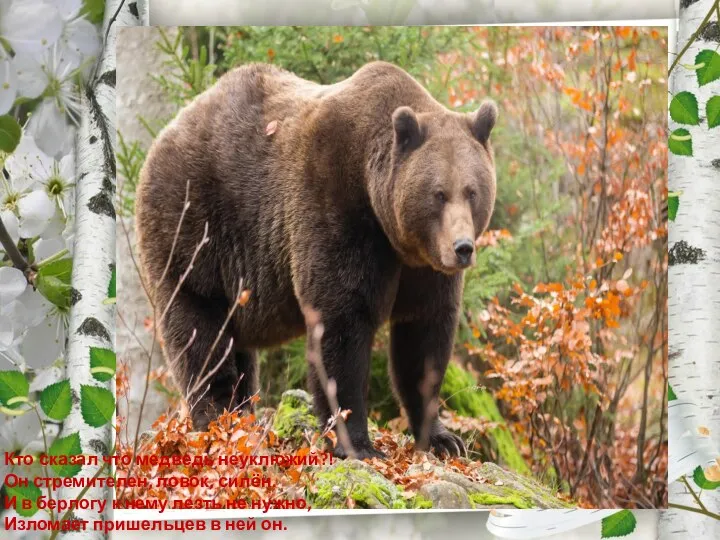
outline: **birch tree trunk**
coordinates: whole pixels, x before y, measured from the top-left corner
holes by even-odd
[[[116,141],[115,122],[115,45],[118,26],[134,26],[142,23],[141,15],[147,20],[147,6],[145,1],[107,0],[103,25],[104,48],[96,68],[81,96],[82,109],[81,124],[76,140],[77,166],[75,243],[72,282],[75,291],[70,316],[67,361],[67,375],[73,392],[73,407],[63,426],[61,436],[66,437],[78,433],[83,456],[97,456],[98,465],[86,464],[75,477],[88,480],[98,475],[105,478],[109,472],[100,473],[104,456],[111,454],[113,445],[114,378],[101,382],[91,372],[91,348],[112,351],[114,339],[114,304],[108,301],[115,264],[115,221],[114,196],[116,181],[115,146]],[[94,503],[86,510],[77,509],[73,513],[75,519],[87,520],[89,525],[86,531],[65,533],[62,537],[83,538],[105,538],[104,532],[94,530],[93,521],[109,519],[112,496],[110,489],[98,485],[91,486],[83,495],[83,487],[61,489],[59,497],[64,500],[83,499]],[[102,507],[97,501],[105,501]]]
[[[720,317],[720,267],[720,143],[720,131],[708,129],[704,116],[706,103],[711,96],[720,94],[720,80],[699,87],[696,70],[677,65],[670,80],[672,95],[687,90],[695,95],[700,106],[701,125],[691,128],[693,157],[669,155],[669,191],[681,191],[680,208],[675,222],[670,225],[669,248],[677,255],[669,268],[669,338],[671,357],[669,364],[669,382],[679,399],[686,399],[698,405],[697,422],[709,428],[715,448],[720,447],[720,339],[717,334]],[[671,509],[662,513],[660,525],[660,539],[708,538],[720,537],[720,521],[685,511]],[[677,42],[679,52],[689,41],[713,5],[713,0],[681,0]],[[697,40],[682,57],[680,64],[693,65],[698,51],[718,48],[718,25],[716,13],[710,23],[700,30]],[[670,478],[669,501],[673,503],[697,507],[687,488]],[[720,490],[703,492],[702,501],[711,512],[720,510]],[[682,253],[677,249],[683,245]]]

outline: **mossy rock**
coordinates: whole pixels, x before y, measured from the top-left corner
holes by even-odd
[[[279,437],[300,442],[304,440],[306,431],[314,432],[318,430],[318,421],[313,412],[312,407],[312,397],[306,392],[302,390],[294,389],[286,391],[282,394],[280,402],[277,408],[273,422],[273,428],[275,432]]]
[[[310,493],[308,498],[314,508],[347,508],[348,497],[353,500],[356,508],[375,509],[401,509],[406,508],[406,502],[402,496],[400,489],[375,470],[368,464],[358,460],[349,459],[335,463],[315,474],[314,493]]]
[[[484,463],[480,468],[480,475],[486,481],[477,481],[456,472],[446,470],[442,464],[432,463],[429,468],[426,464],[414,464],[409,467],[406,474],[410,476],[433,474],[438,480],[431,480],[417,493],[431,502],[432,508],[452,508],[452,506],[443,506],[457,493],[464,492],[469,505],[464,507],[464,499],[457,508],[517,508],[521,509],[532,508],[544,509],[569,508],[573,506],[558,498],[551,490],[536,480],[504,469],[493,463]],[[434,483],[440,484],[432,488],[427,488]],[[457,489],[451,488],[446,484],[453,484]]]
[[[470,509],[472,506],[467,491],[460,486],[454,483],[442,480],[438,480],[429,482],[423,485],[418,492],[420,496],[431,502],[432,508],[437,509]]]
[[[515,509],[524,509],[533,508],[529,504],[527,499],[519,495],[500,495],[489,493],[477,492],[469,495],[469,498],[474,508]]]
[[[572,508],[574,506],[558,498],[555,493],[537,481],[529,477],[506,470],[493,463],[484,463],[480,469],[480,474],[486,483],[472,482],[477,487],[469,489],[470,500],[474,503],[476,508],[498,508],[499,505],[523,509],[527,508],[554,509]]]
[[[407,508],[412,509],[429,509],[433,508],[433,502],[429,499],[418,493],[410,499],[407,503]]]
[[[500,425],[489,431],[489,437],[497,448],[498,454],[508,468],[520,473],[529,475],[531,471],[517,448],[493,397],[491,393],[485,390],[477,389],[477,382],[471,374],[452,361],[448,366],[441,389],[441,396],[445,401],[448,407],[462,416],[485,419]]]

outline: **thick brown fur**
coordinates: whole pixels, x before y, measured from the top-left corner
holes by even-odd
[[[255,63],[232,70],[186,107],[155,141],[146,160],[137,194],[137,222],[142,269],[159,314],[168,311],[161,323],[167,358],[176,360],[174,374],[184,393],[221,360],[232,338],[231,354],[203,389],[189,397],[195,428],[202,429],[224,409],[234,409],[257,391],[256,350],[281,343],[307,332],[302,307],[312,308],[323,321],[322,359],[328,376],[336,382],[340,408],[352,410],[347,425],[354,451],[360,458],[376,455],[367,433],[367,396],[371,348],[375,331],[388,319],[391,325],[391,376],[419,446],[457,454],[465,449],[461,440],[441,426],[436,407],[440,385],[450,356],[461,302],[463,269],[475,261],[474,241],[487,226],[495,201],[495,167],[489,137],[498,111],[492,102],[483,103],[475,114],[461,114],[447,110],[407,73],[391,64],[376,61],[363,67],[347,80],[325,87],[272,66]],[[252,292],[249,302],[237,311],[210,357],[209,369],[200,373],[238,291],[240,277]],[[325,422],[332,412],[312,366],[310,379],[319,418]],[[209,238],[174,300],[170,299],[208,223]],[[167,274],[161,282],[182,212],[189,181],[188,205]],[[343,457],[349,451],[339,444],[334,453]]]

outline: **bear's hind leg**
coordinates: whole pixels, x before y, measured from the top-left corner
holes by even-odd
[[[202,297],[180,289],[168,308],[162,326],[166,357],[171,366],[174,378],[190,407],[194,430],[202,431],[226,409],[231,410],[237,406],[240,388],[245,386],[242,380],[238,381],[239,377],[237,358],[244,358],[242,365],[251,364],[254,357],[240,354],[231,343],[231,331],[228,327],[217,340],[228,312],[227,302]],[[159,313],[165,308],[161,304]],[[171,291],[165,298],[170,298]]]

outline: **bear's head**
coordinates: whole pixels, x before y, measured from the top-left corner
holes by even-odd
[[[462,114],[444,110],[436,112],[415,112],[412,108],[404,106],[395,110],[391,118],[394,132],[390,184],[392,188],[392,211],[394,226],[394,243],[405,263],[415,266],[430,266],[437,271],[453,275],[476,262],[475,241],[487,227],[494,207],[496,192],[496,178],[493,152],[489,138],[497,117],[497,107],[493,101],[485,101],[473,114]]]

